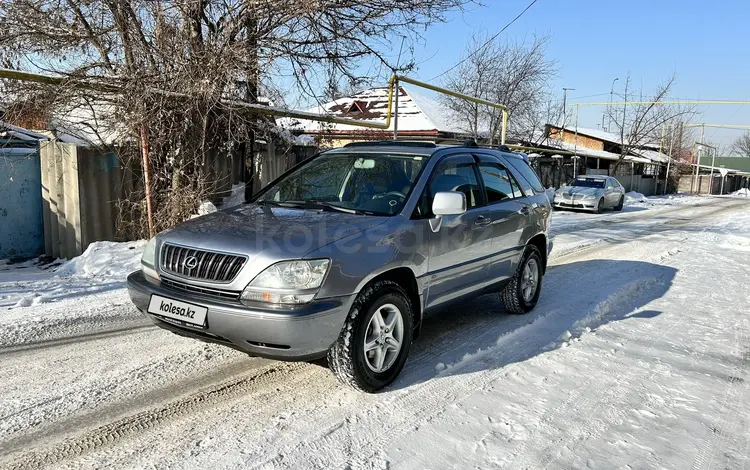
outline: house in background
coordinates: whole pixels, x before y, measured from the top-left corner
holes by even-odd
[[[533,155],[532,161],[546,186],[558,187],[571,179],[576,175],[587,174],[614,175],[628,191],[636,191],[650,196],[662,192],[666,177],[666,167],[669,157],[659,151],[658,145],[645,145],[635,149],[629,149],[627,154],[615,171],[615,165],[621,156],[623,145],[620,138],[615,134],[595,129],[563,127],[547,123],[544,132],[544,138],[534,146],[542,149]]]
[[[471,138],[471,134],[463,129],[450,119],[450,111],[439,103],[404,87],[398,87],[398,138],[437,142],[449,140],[465,140]],[[313,137],[320,147],[339,147],[351,142],[392,139],[394,135],[395,118],[391,120],[391,124],[388,130],[371,129],[343,124],[334,124],[290,118],[285,118],[277,121],[279,125],[296,134]],[[356,120],[385,123],[388,105],[388,86],[365,90],[347,97],[341,98],[308,110],[306,112]]]
[[[678,192],[703,194],[728,194],[744,188],[750,188],[750,158],[742,157],[718,157],[713,158],[703,157],[697,164],[698,168],[697,175],[695,173],[696,163],[691,164],[691,173],[682,175],[679,180],[678,187]]]

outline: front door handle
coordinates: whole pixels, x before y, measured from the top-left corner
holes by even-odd
[[[479,216],[478,216],[474,223],[477,226],[483,227],[489,225],[493,221],[489,218],[481,215]]]

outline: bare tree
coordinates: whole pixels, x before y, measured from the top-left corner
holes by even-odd
[[[621,97],[624,104],[610,107],[607,111],[611,119],[615,133],[619,135],[620,145],[620,157],[615,163],[613,170],[615,172],[626,156],[646,146],[653,147],[658,146],[661,132],[668,123],[683,120],[696,113],[694,107],[662,103],[668,99],[676,79],[675,74],[671,76],[650,95],[646,96],[640,90],[636,96],[630,88],[631,82],[629,74],[625,82],[624,92]],[[634,103],[628,105],[628,101]]]
[[[509,109],[509,136],[534,140],[540,136],[541,128],[536,128],[543,119],[554,113],[550,104],[549,82],[557,72],[557,63],[545,56],[549,37],[534,37],[530,43],[526,41],[502,43],[497,41],[488,42],[484,36],[474,36],[468,45],[463,59],[459,66],[447,74],[443,85],[452,90],[503,104]],[[477,138],[485,137],[491,140],[499,138],[502,125],[502,113],[498,109],[451,97],[441,99],[461,124],[462,128]]]
[[[548,92],[543,92],[548,99],[529,109],[528,112],[515,114],[510,126],[509,135],[513,138],[535,147],[546,142],[545,125],[552,123],[560,122],[562,117],[562,108],[558,100],[554,100]]]
[[[750,132],[746,132],[738,138],[733,144],[731,150],[736,153],[744,157],[750,157]]]
[[[257,114],[228,104],[230,99],[256,103],[260,96],[272,96],[277,104],[291,96],[319,98],[335,89],[339,80],[357,83],[391,71],[396,57],[390,39],[405,36],[413,43],[420,38],[420,32],[435,22],[443,21],[446,11],[462,8],[475,0],[51,0],[0,0],[0,62],[6,67],[68,77],[74,86],[64,88],[4,82],[3,100],[44,102],[51,115],[81,114],[80,109],[88,109],[86,122],[107,123],[118,135],[119,142],[140,142],[155,174],[151,187],[158,209],[157,228],[164,228],[192,214],[199,200],[212,190],[212,180],[205,156],[211,152],[230,152],[242,148],[250,156],[255,132],[269,124]],[[140,146],[132,145],[119,153],[137,158]],[[252,159],[245,167],[253,169]],[[412,61],[401,69],[414,66]]]

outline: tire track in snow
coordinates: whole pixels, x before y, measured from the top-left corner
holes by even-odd
[[[300,454],[304,454],[308,451],[315,452],[322,452],[331,446],[340,445],[339,440],[343,438],[343,442],[348,442],[347,449],[342,448],[341,451],[344,455],[349,454],[356,445],[347,441],[346,436],[351,436],[355,434],[350,431],[351,426],[337,422],[329,426],[321,439],[325,440],[325,443],[316,442],[315,440],[306,442],[297,446],[291,443],[291,449],[282,451],[275,457],[266,458],[254,468],[264,468],[268,466],[272,468],[290,465],[286,461],[290,459],[292,455]],[[399,409],[402,413],[406,409],[416,409],[420,411],[409,414],[417,419],[422,416],[426,416],[430,417],[435,414],[429,406],[425,407],[423,401],[436,403],[440,400],[434,400],[433,393],[420,389],[409,394],[413,396],[414,403],[410,402],[408,406],[397,405],[396,411],[388,415],[399,415]],[[381,430],[384,429],[390,430],[386,433],[383,431],[378,432],[377,436],[390,436],[395,433],[397,436],[399,432],[395,430],[386,422],[379,421],[367,427]],[[336,464],[323,459],[316,459],[315,461],[297,462],[297,466],[306,466],[304,465],[320,466],[321,462],[326,462],[326,466],[335,466]],[[468,382],[471,387],[471,391],[475,390],[477,386],[482,386],[482,384],[491,382],[495,379],[494,377],[488,378],[486,376],[484,381],[480,380],[473,380]],[[357,417],[346,421],[352,421],[358,423],[371,418],[372,413],[366,413],[365,416],[356,415]],[[509,362],[513,362],[514,359],[525,357],[530,350],[525,350],[515,358],[511,358]],[[409,423],[408,427],[412,426],[413,420],[399,418],[400,423],[405,421]],[[687,208],[681,207],[674,209],[674,212],[681,211],[688,209],[696,209],[693,207]],[[454,388],[453,391],[446,392],[448,396],[456,396],[457,392]],[[673,226],[664,230],[677,230]],[[654,230],[642,230],[646,233],[650,233]],[[505,368],[504,373],[511,369]],[[725,210],[720,208],[717,212]],[[581,250],[586,252],[591,250]],[[433,381],[438,381],[438,379],[433,379]],[[379,447],[376,443],[374,447]],[[438,409],[441,405],[437,405]],[[712,213],[715,211],[708,211]],[[658,223],[653,226],[659,225]]]
[[[150,424],[143,426],[137,426],[133,424],[134,416],[108,424],[99,428],[105,432],[105,435],[109,436],[114,426],[120,426],[127,430],[122,434],[114,433],[116,437],[108,440],[105,438],[103,443],[94,445],[89,444],[90,433],[64,442],[73,442],[66,447],[64,447],[68,444],[62,443],[54,447],[52,450],[42,451],[33,455],[42,455],[42,457],[37,458],[32,456],[32,454],[27,454],[28,459],[26,461],[32,463],[36,461],[46,462],[53,460],[58,463],[61,460],[54,460],[55,455],[61,456],[62,459],[79,456],[91,450],[101,449],[105,448],[111,443],[116,442],[125,437],[131,438],[138,435],[144,430],[151,430],[155,429],[160,425],[176,417],[183,416],[189,412],[204,409],[204,406],[218,406],[222,405],[230,398],[238,396],[239,392],[235,393],[231,392],[224,394],[212,395],[210,390],[206,392],[201,392],[196,395],[206,395],[210,397],[221,397],[219,398],[211,398],[207,400],[197,400],[201,404],[194,407],[188,407],[189,410],[182,413],[178,412],[173,413],[168,411],[163,412],[159,412],[160,408],[148,411],[143,413],[154,413],[157,419],[145,421]],[[442,383],[442,385],[433,385],[429,387],[425,384],[421,384],[410,388],[407,395],[411,395],[414,388],[419,392],[421,387],[426,389],[426,393],[414,393],[420,396],[417,398],[426,401],[436,401],[439,405],[440,400],[431,400],[437,397],[441,397],[454,400],[465,395],[466,387],[459,386],[462,384],[454,384],[449,387],[441,388],[445,381],[453,382],[457,381],[452,379],[463,379],[464,377],[459,378],[450,376],[430,380],[428,383]],[[426,354],[415,358],[411,363],[419,370],[424,364],[438,356],[440,352],[440,348],[431,349],[435,354]],[[471,373],[473,378],[471,383],[477,386],[487,386],[483,384],[492,382],[497,377],[490,377],[484,376],[480,373]],[[288,378],[291,372],[286,374],[278,373],[262,383],[268,385]],[[494,321],[490,318],[485,321],[476,323],[473,327],[466,331],[458,332],[462,334],[469,332],[478,330]],[[511,361],[515,358],[519,358],[526,357],[535,347],[524,348],[523,353],[509,356],[505,358]],[[412,424],[409,420],[402,420],[398,425],[398,429],[404,431],[408,429]],[[438,414],[446,407],[428,407],[432,412],[433,417]],[[57,453],[53,452],[55,448],[64,450],[72,447],[73,451],[62,451]],[[512,370],[514,366],[502,368],[504,374]],[[387,440],[389,436],[380,432],[380,440]],[[253,389],[254,385],[248,385],[246,388],[240,387],[242,390],[247,391]],[[524,325],[508,333],[511,334],[524,329]],[[370,416],[370,419],[375,419],[366,412],[365,417]],[[442,337],[454,332],[446,332]],[[340,428],[347,425],[339,423]],[[174,407],[170,408],[167,404],[166,409],[175,409]],[[433,376],[436,374],[432,373],[427,375]],[[469,393],[474,391],[474,389],[470,389]],[[53,456],[45,458],[44,455]],[[235,390],[231,386],[229,390]],[[359,444],[360,450],[363,444]],[[81,448],[80,452],[75,449]],[[178,405],[177,410],[181,409]],[[487,364],[489,367],[493,364]],[[404,409],[408,411],[409,407]],[[300,367],[304,368],[305,364]],[[416,415],[418,419],[420,415]],[[25,461],[21,458],[21,462]],[[80,444],[82,441],[84,445]]]
[[[552,442],[540,433],[540,428],[555,429],[554,424],[560,422],[571,423],[574,418],[582,415],[582,411],[590,410],[606,401],[601,396],[591,393],[590,387],[595,380],[602,378],[592,373],[586,381],[569,394],[567,399],[550,413],[544,414],[531,433],[528,439],[524,440],[519,449],[513,452],[514,457],[510,464],[510,468],[542,468],[548,466],[551,461],[543,462],[539,457],[542,453],[542,449],[553,449],[561,447],[569,436],[562,436]],[[617,398],[624,397],[629,391],[620,384],[624,382],[630,384],[633,377],[619,377],[614,379],[610,389],[615,390],[610,396]],[[594,435],[594,423],[587,421],[584,426],[581,435],[587,437]],[[670,333],[675,324],[673,327],[662,331],[660,335],[649,342],[644,347],[649,347],[658,340]],[[622,350],[637,339],[632,335],[620,341]]]
[[[691,218],[651,221],[641,228],[629,230],[626,235],[610,235],[588,240],[580,246],[564,249],[556,252],[554,248],[549,261],[558,264],[571,258],[607,250],[615,246],[635,242],[645,236],[667,233],[674,231],[679,231],[681,227],[694,222],[696,217],[705,218],[718,216],[728,211],[733,211],[739,208],[746,208],[747,204],[743,201],[729,205],[725,205],[709,204],[695,207],[691,206],[677,208],[669,212],[673,213],[687,211]],[[626,224],[644,224],[643,220],[634,220],[629,219],[606,224],[608,226]],[[601,224],[594,223],[589,226],[582,228],[581,231],[603,228]],[[558,236],[565,233],[557,233],[553,237]]]
[[[315,367],[302,363],[276,363],[260,369],[247,376],[224,383],[212,388],[189,395],[156,408],[150,409],[112,422],[78,436],[66,439],[48,448],[30,452],[19,456],[10,461],[5,468],[12,470],[20,470],[53,465],[74,457],[78,457],[102,447],[111,445],[132,435],[144,432],[174,418],[194,413],[197,409],[212,406],[239,395],[261,385],[272,383],[294,374],[306,367]]]
[[[569,436],[562,437],[551,444],[547,445],[548,441],[540,435],[540,427],[545,426],[554,429],[549,423],[561,422],[562,415],[567,416],[562,422],[570,422],[575,417],[581,415],[580,410],[587,410],[598,405],[605,405],[612,402],[590,393],[589,387],[594,379],[592,375],[579,387],[568,396],[563,405],[556,408],[551,415],[544,415],[541,422],[535,427],[531,437],[523,442],[519,451],[513,452],[516,456],[511,463],[512,468],[537,468],[548,466],[554,457],[546,462],[540,462],[537,458],[540,449],[560,448]],[[664,254],[655,254],[660,249],[644,244],[648,240],[640,239],[631,240],[638,251],[636,258],[646,259],[653,258],[657,263],[665,259]],[[586,440],[598,434],[606,427],[607,423],[587,421],[582,432],[583,438],[575,445],[576,450]],[[622,383],[632,383],[633,377],[628,375],[627,379],[617,380],[613,385],[614,392],[613,397],[622,398],[628,393]],[[745,208],[747,204],[734,204],[729,206],[724,206],[700,215],[715,217],[727,211],[732,211],[740,207]],[[669,329],[664,331],[644,346],[651,347],[656,341],[660,340],[675,327],[677,323],[673,323]],[[654,235],[667,231],[680,230],[672,227],[686,224],[670,224],[670,228],[646,231]],[[620,412],[609,416],[610,422],[626,413]],[[632,335],[622,343],[626,345],[632,343],[636,338]],[[598,251],[599,246],[594,246],[592,250],[586,251]],[[532,455],[527,455],[527,449],[531,449]],[[709,230],[710,226],[704,228],[701,233]],[[516,461],[520,455],[522,459],[520,463]],[[682,242],[689,240],[681,237]],[[651,375],[658,373],[658,369]],[[630,373],[629,368],[626,373]]]
[[[273,451],[271,455],[261,459],[249,468],[339,468],[344,466],[356,468],[369,460],[391,440],[406,433],[411,428],[439,416],[446,409],[445,402],[453,403],[478,390],[485,388],[496,379],[517,367],[517,361],[528,355],[535,345],[508,355],[503,362],[514,363],[507,367],[493,370],[490,363],[485,370],[465,375],[451,375],[436,378],[413,387],[383,404],[376,404],[375,408],[357,412],[346,420],[327,425],[325,430],[317,432],[314,437],[294,444],[287,448]],[[506,335],[511,337],[522,332],[523,328]],[[461,372],[461,367],[451,369],[452,374]],[[357,432],[360,427],[367,429],[368,433]]]
[[[593,437],[598,437],[616,421],[624,417],[628,412],[621,407],[613,407],[611,396],[619,400],[629,393],[622,383],[635,383],[637,379],[642,384],[644,380],[648,382],[661,371],[657,368],[651,373],[635,375],[629,367],[624,373],[625,377],[620,376],[613,385],[615,392],[600,399],[588,393],[583,401],[584,407],[577,403],[573,411],[567,414],[572,418],[579,415],[581,410],[605,407],[613,411],[607,412],[605,421],[588,420],[585,424],[581,434],[582,438],[571,448],[569,448],[570,452],[575,455],[578,448],[585,442]],[[534,462],[529,463],[525,462],[519,465],[513,465],[521,468],[538,468],[542,466],[546,468],[555,460],[554,455],[544,463]],[[733,211],[739,207],[746,208],[746,204],[734,204],[709,213],[714,217],[728,211]],[[678,324],[674,321],[670,328],[648,343],[645,347],[650,347],[656,341],[662,338]],[[566,442],[571,443],[570,439],[563,437],[545,448],[561,447]],[[707,351],[708,345],[705,342],[696,359],[699,360]],[[585,392],[591,380],[589,380],[584,386],[580,387],[577,396]],[[703,243],[710,243],[710,240],[718,238],[717,234],[711,234]],[[704,234],[714,226],[706,226],[699,233]],[[689,252],[694,247],[689,244],[685,251]],[[572,400],[568,400],[563,408],[567,408]],[[538,441],[537,448],[543,448],[542,443]],[[629,344],[634,338],[631,334],[630,340],[624,344]],[[664,260],[663,254],[658,261]],[[570,418],[564,421],[569,422]]]
[[[144,331],[153,330],[157,328],[153,323],[144,324],[141,322],[134,322],[134,325],[82,334],[63,337],[62,338],[32,341],[4,347],[0,348],[0,356],[16,355],[21,353],[36,352],[43,350],[62,346],[66,346],[104,339],[120,337],[132,334],[138,334]]]
[[[449,370],[450,375],[436,378],[424,384],[410,388],[407,395],[398,396],[383,406],[389,411],[385,414],[376,410],[367,410],[359,413],[344,423],[336,422],[329,425],[315,437],[302,442],[293,442],[274,456],[266,457],[252,468],[333,468],[349,465],[355,467],[357,463],[367,462],[376,456],[372,449],[380,449],[414,427],[437,418],[446,410],[445,402],[454,403],[479,390],[484,389],[499,378],[506,375],[519,366],[520,362],[539,349],[540,345],[533,342],[516,340],[518,336],[525,336],[529,330],[534,330],[539,322],[543,322],[548,315],[540,316],[532,323],[516,329],[506,335],[489,351],[482,351],[467,364],[460,364]],[[600,304],[612,313],[626,297],[619,291]],[[655,284],[647,281],[628,286],[625,290],[637,290]],[[503,348],[504,344],[529,344],[525,349]],[[591,317],[597,319],[607,312],[594,308],[591,312]],[[480,370],[464,374],[464,370],[477,366],[477,362],[481,363]],[[359,428],[376,431],[372,434],[358,432]],[[511,365],[495,367],[498,363]]]
[[[750,350],[747,345],[747,338],[746,330],[739,318],[734,328],[735,334],[735,350],[740,359],[727,383],[722,395],[721,404],[719,408],[719,415],[705,433],[698,452],[691,468],[696,469],[711,469],[718,450],[720,451],[725,440],[728,420],[736,417],[746,386],[744,378],[750,363]]]
[[[297,436],[290,438],[290,443],[276,442],[275,449],[283,449],[274,455],[264,458],[254,455],[246,461],[261,461],[253,468],[269,468],[286,467],[299,468],[307,466],[318,467],[332,467],[346,465],[346,459],[341,456],[352,455],[351,463],[367,461],[368,449],[380,448],[382,444],[395,436],[401,435],[416,423],[428,421],[441,413],[445,408],[440,397],[447,397],[451,402],[462,398],[494,381],[497,377],[493,373],[480,372],[471,374],[470,379],[458,384],[445,378],[435,378],[428,383],[410,387],[407,399],[399,396],[387,403],[388,411],[387,416],[383,418],[378,416],[378,410],[362,411],[344,420],[333,420],[315,437],[306,439],[300,443]],[[357,430],[362,427],[377,430],[372,438],[361,437]],[[509,362],[527,357],[533,347],[512,356],[504,358]],[[512,365],[502,369],[502,375],[513,369]],[[444,384],[436,385],[444,380],[448,380],[448,388]],[[519,333],[518,329],[508,334]],[[491,370],[493,364],[487,364]],[[321,424],[326,420],[317,420]]]

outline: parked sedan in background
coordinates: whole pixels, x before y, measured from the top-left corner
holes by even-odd
[[[606,208],[611,208],[617,211],[622,210],[625,196],[625,191],[622,185],[613,177],[596,175],[584,175],[576,178],[568,185],[561,187],[555,192],[553,204],[555,208],[566,209],[576,209],[592,211],[600,213]]]

